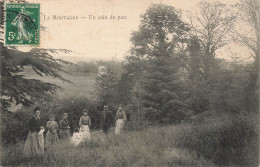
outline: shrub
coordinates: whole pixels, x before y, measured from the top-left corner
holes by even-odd
[[[19,112],[11,113],[2,113],[1,116],[2,121],[1,122],[1,130],[0,128],[1,134],[1,140],[2,144],[15,143],[21,140],[25,139],[28,133],[27,124],[27,122],[30,117],[30,115],[25,112],[17,111]]]
[[[257,165],[258,160],[256,155],[258,155],[258,142],[257,137],[256,122],[252,120],[252,116],[238,116],[226,114],[221,114],[218,116],[212,116],[199,123],[192,123],[190,129],[185,131],[182,135],[178,135],[177,146],[183,148],[187,148],[196,152],[200,155],[208,159],[211,159],[215,163],[219,165],[230,165],[232,164],[246,166],[253,166]]]

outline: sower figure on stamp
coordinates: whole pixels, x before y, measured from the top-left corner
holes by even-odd
[[[107,134],[108,134],[108,132],[110,128],[113,121],[113,119],[112,112],[108,110],[108,106],[106,104],[104,107],[104,111],[102,111],[102,122],[103,132]]]
[[[23,20],[27,19],[28,16],[26,15],[31,15],[32,13],[28,11],[25,10],[23,6],[21,9],[21,11],[14,20],[13,19],[12,25],[17,26],[18,33],[17,38],[18,41],[19,39],[19,43],[23,43],[23,40],[29,41],[29,43],[31,43],[31,39],[33,35],[34,34],[32,34],[28,31],[25,29],[25,21]]]
[[[124,112],[123,107],[122,105],[119,105],[118,110],[116,113],[116,117],[115,118],[116,122],[115,126],[116,124],[115,132],[116,136],[118,134],[120,134],[120,132],[122,129],[124,125],[124,123],[127,119],[126,118],[125,110]]]

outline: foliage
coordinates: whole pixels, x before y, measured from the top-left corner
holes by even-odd
[[[33,104],[32,99],[38,99],[45,98],[49,97],[50,93],[52,93],[60,87],[50,83],[44,83],[43,81],[32,79],[27,79],[23,77],[20,73],[23,71],[25,66],[31,66],[34,71],[41,76],[45,75],[50,76],[61,79],[65,81],[67,80],[63,78],[56,71],[62,71],[60,64],[47,53],[51,50],[37,49],[33,49],[28,52],[22,52],[16,49],[9,49],[3,46],[1,52],[1,74],[2,88],[1,95],[6,98],[1,98],[2,105],[4,110],[5,110],[9,107],[11,102],[15,99],[16,104],[22,103],[25,106],[29,106]],[[56,52],[54,49],[50,51]]]
[[[190,35],[190,39],[187,50],[189,52],[188,56],[186,60],[186,69],[188,70],[190,77],[190,81],[191,93],[193,100],[193,105],[196,112],[200,112],[212,109],[212,101],[210,100],[212,96],[211,91],[215,89],[216,73],[220,73],[219,70],[219,65],[218,61],[216,57],[216,51],[229,43],[230,43],[231,38],[230,34],[236,20],[235,16],[226,5],[216,1],[212,3],[202,1],[198,4],[199,12],[194,14],[191,11],[189,16],[190,22],[190,29],[189,33]]]
[[[28,128],[27,130],[28,125],[28,121],[30,118],[30,114],[27,113],[29,112],[24,112],[18,111],[13,114],[11,113],[2,114],[1,117],[1,123],[0,121],[1,129],[0,127],[1,135],[1,144],[16,143],[22,141],[20,140],[25,140],[28,134]]]
[[[256,68],[257,67],[259,67],[259,63],[260,45],[260,11],[260,2],[257,0],[240,0],[240,1],[236,6],[237,10],[239,11],[237,15],[239,16],[240,20],[240,22],[238,22],[236,27],[232,29],[234,34],[237,35],[235,39],[238,43],[247,47],[253,52],[252,56],[255,60],[257,64]],[[246,29],[241,30],[241,24],[246,24]]]
[[[142,83],[144,91],[142,98],[143,108],[146,116],[150,121],[155,122],[157,121],[167,123],[175,123],[179,122],[189,116],[189,107],[186,98],[188,98],[184,95],[189,93],[185,89],[185,83],[180,79],[182,75],[177,72],[178,68],[173,59],[165,58],[166,57],[161,57],[154,60],[148,61],[150,62],[144,74],[144,78]]]
[[[97,97],[97,101],[100,105],[101,106],[108,105],[113,106],[118,105],[118,93],[117,89],[118,81],[119,80],[117,74],[112,71],[109,69],[108,68],[108,72],[104,74],[99,75],[96,79],[95,90],[96,95]]]
[[[224,4],[218,1],[211,3],[203,1],[198,4],[199,10],[199,15],[190,15],[190,22],[191,32],[190,30],[191,35],[196,37],[201,45],[203,51],[205,55],[205,60],[207,59],[209,60],[213,58],[214,60],[215,56],[215,51],[220,48],[224,46],[230,41],[230,37],[229,35],[232,28],[236,19],[236,18],[229,8]],[[209,62],[204,62],[206,66],[206,64],[211,63]],[[205,69],[205,73],[206,71],[208,69]],[[210,68],[211,64],[209,64]]]
[[[222,113],[220,114],[216,112],[201,116],[199,115],[195,118],[193,123],[187,127],[184,128],[182,135],[177,135],[177,138],[175,139],[177,148],[187,148],[192,150],[198,153],[198,156],[203,156],[207,159],[211,160],[216,164],[222,166],[240,166],[258,166],[258,149],[257,124],[257,119],[254,118],[256,114],[246,115],[241,115]]]
[[[141,18],[141,23],[138,31],[132,33],[131,39],[133,46],[131,49],[131,56],[128,56],[128,63],[125,69],[129,71],[125,72],[134,76],[136,81],[142,81],[136,85],[140,84],[143,91],[141,103],[146,116],[150,121],[171,122],[177,122],[183,119],[187,114],[188,105],[185,102],[185,92],[183,92],[183,86],[181,86],[181,78],[179,74],[181,66],[180,59],[182,59],[185,48],[185,42],[187,42],[187,37],[186,37],[188,29],[185,23],[180,18],[178,11],[173,8],[173,7],[160,4],[156,4],[151,6]],[[141,67],[135,69],[139,64]],[[142,63],[137,62],[141,60]]]

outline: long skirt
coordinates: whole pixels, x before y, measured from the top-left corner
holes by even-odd
[[[90,135],[89,126],[87,125],[82,125],[80,129],[81,135],[82,133],[82,138],[83,140],[87,139],[90,140]]]
[[[70,129],[60,129],[60,138],[63,139],[69,139],[70,137]]]
[[[38,135],[38,132],[29,132],[29,134],[28,134],[24,149],[23,153],[25,157],[37,157],[44,156],[44,139],[43,134]]]
[[[124,123],[123,119],[118,119],[116,122],[115,134],[120,134],[120,132],[123,127]]]
[[[46,146],[45,144],[46,148],[57,143],[58,141],[58,137],[57,133],[51,133],[49,130],[46,135]]]

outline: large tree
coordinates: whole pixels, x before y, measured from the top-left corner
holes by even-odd
[[[245,100],[247,101],[248,105],[248,110],[249,110],[257,111],[257,107],[260,104],[259,99],[260,101],[259,94],[260,72],[260,16],[260,1],[258,0],[240,0],[240,3],[238,3],[237,8],[239,12],[238,13],[240,20],[237,25],[233,30],[233,31],[236,35],[236,41],[241,44],[249,48],[251,55],[254,59],[254,62],[251,69],[250,70],[251,73],[250,84],[248,87],[247,97]],[[258,95],[257,93],[258,90]]]
[[[190,82],[191,94],[193,98],[193,106],[196,111],[199,112],[212,109],[214,101],[211,90],[213,90],[215,86],[215,80],[220,69],[219,63],[216,58],[216,53],[218,49],[220,49],[229,43],[231,39],[231,31],[234,25],[236,18],[226,5],[219,2],[207,3],[209,2],[200,2],[198,5],[199,12],[195,13],[190,12],[189,18],[190,20],[190,29],[189,34],[191,36],[187,51],[189,52],[186,65],[186,69],[188,70],[190,78]]]
[[[196,15],[190,12],[190,35],[194,37],[199,42],[202,56],[203,66],[201,66],[206,80],[210,77],[212,70],[214,73],[215,67],[215,59],[216,51],[232,41],[229,35],[233,27],[236,18],[226,5],[219,2],[208,3],[203,1],[198,4],[199,11]]]
[[[142,106],[147,118],[152,121],[171,122],[176,122],[181,120],[186,114],[188,110],[188,107],[185,101],[185,92],[183,88],[182,79],[180,76],[181,62],[182,57],[187,45],[187,33],[188,29],[186,24],[181,20],[179,12],[173,7],[160,4],[156,4],[151,6],[141,18],[141,23],[138,31],[133,32],[131,39],[133,46],[131,49],[131,56],[128,57],[129,62],[128,67],[132,65],[142,64],[144,67],[135,69],[139,72],[133,74],[138,76],[138,80],[142,86]],[[138,61],[142,61],[142,63],[138,63]],[[135,71],[133,68],[129,68]]]
[[[238,11],[239,9],[238,15],[240,19],[236,27],[232,29],[233,31],[237,36],[237,40],[239,43],[244,45],[248,47],[253,53],[253,58],[254,58],[256,63],[257,63],[256,67],[259,67],[260,62],[259,64],[260,58],[259,59],[260,49],[260,4],[259,0],[241,0],[239,4],[237,6]],[[243,25],[242,27],[240,26]]]

